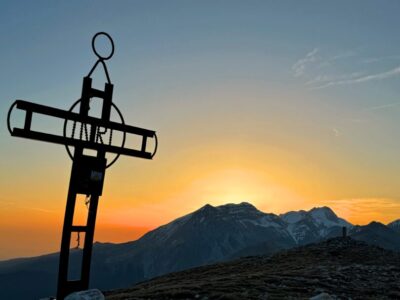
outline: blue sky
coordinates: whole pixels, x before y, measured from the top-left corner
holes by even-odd
[[[140,219],[139,214],[156,221],[145,226],[154,227],[199,207],[205,203],[250,201],[265,211],[282,212],[291,209],[304,209],[319,205],[329,205],[351,220],[367,222],[374,218],[386,222],[400,213],[399,179],[400,53],[399,17],[400,1],[49,1],[2,1],[0,5],[1,34],[0,111],[3,121],[11,103],[17,98],[66,109],[80,97],[82,79],[96,61],[90,46],[92,36],[100,30],[111,34],[116,44],[115,55],[107,64],[114,87],[114,101],[123,112],[127,123],[155,130],[159,133],[160,147],[156,159],[152,162],[123,158],[108,172],[104,197],[113,198],[113,206],[104,202],[109,215],[99,215],[100,224],[128,218],[123,212],[130,211],[132,220]],[[62,147],[9,137],[4,120],[0,127],[0,187],[4,194],[0,198],[0,214],[21,215],[30,208],[53,211],[62,214],[71,161]],[[230,199],[229,182],[258,182],[245,185]],[[101,87],[105,77],[98,71],[95,82]],[[150,208],[164,213],[147,215]],[[3,227],[13,228],[11,223],[4,222]],[[211,186],[206,190],[200,187],[200,183]],[[43,127],[52,126],[41,120]]]
[[[193,85],[201,81],[204,86],[222,79],[255,79],[294,85],[300,85],[322,76],[331,76],[333,82],[352,75],[360,77],[388,72],[397,67],[399,62],[398,51],[399,42],[397,13],[400,5],[397,1],[334,1],[330,2],[312,1],[115,1],[72,1],[57,3],[46,1],[23,2],[3,1],[1,11],[3,44],[1,52],[3,70],[0,80],[8,89],[1,89],[7,99],[18,96],[52,96],[51,90],[70,92],[64,97],[73,96],[73,90],[94,59],[87,44],[94,32],[104,30],[112,34],[117,44],[117,50],[111,68],[114,80],[121,84],[127,82],[142,86],[141,78],[152,75],[151,84],[173,84],[170,79],[184,80]],[[343,93],[354,96],[352,101],[346,100],[347,105],[362,106],[389,104],[397,94],[395,75],[381,80],[374,80],[358,85],[358,91],[350,91],[354,84],[348,84],[325,90],[324,95],[338,94],[342,99],[347,98]],[[316,49],[316,62],[309,63],[300,78],[290,77],[291,65]],[[385,99],[376,91],[385,89]],[[66,100],[51,99],[61,104]],[[9,104],[3,102],[2,111]]]

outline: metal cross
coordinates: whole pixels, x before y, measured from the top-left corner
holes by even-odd
[[[114,52],[114,44],[112,39],[106,32],[99,32],[92,38],[92,48],[98,59],[88,75],[83,78],[83,84],[81,98],[73,104],[68,111],[17,99],[10,108],[7,119],[9,133],[14,136],[65,145],[67,151],[73,162],[67,199],[60,252],[57,296],[58,300],[63,299],[72,292],[88,289],[89,285],[90,270],[94,231],[99,197],[102,195],[105,171],[109,167],[122,155],[151,159],[155,154],[158,143],[155,131],[126,125],[120,111],[112,101],[113,85],[110,80],[105,61],[111,58]],[[69,280],[68,275],[71,240],[71,236],[73,232],[85,234],[82,253],[81,277],[77,280]],[[33,130],[32,125],[32,117],[49,116],[65,122],[61,135],[57,134]],[[87,222],[85,226],[79,226],[73,223],[76,199],[78,194],[86,195],[88,208]],[[107,79],[104,90],[99,90],[92,87],[92,73],[99,64],[103,66]],[[98,36],[106,36],[111,43],[111,53],[106,57],[99,54],[95,46],[95,41]],[[24,126],[19,128],[11,126],[11,118],[14,108],[25,111]],[[89,115],[91,98],[102,98],[101,117],[94,117]],[[139,147],[128,147],[125,142],[129,136],[135,136],[142,139]],[[115,122],[110,119],[112,109],[115,109],[122,123]],[[154,149],[151,153],[147,151],[147,142],[149,138],[154,139]],[[107,164],[106,153],[112,153],[117,156]],[[97,155],[93,156],[84,153],[85,149],[95,150]],[[68,131],[68,123],[73,125]],[[78,112],[74,112],[74,108],[78,108]],[[114,138],[119,134],[119,139]],[[73,147],[73,154],[70,148]]]

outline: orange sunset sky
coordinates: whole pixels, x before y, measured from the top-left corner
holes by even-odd
[[[400,39],[397,33],[400,21],[394,12],[399,8],[397,3],[357,2],[349,10],[346,2],[234,1],[130,1],[105,2],[74,1],[59,3],[39,2],[22,5],[11,2],[0,8],[2,45],[0,52],[2,67],[0,82],[1,103],[0,150],[0,259],[43,254],[59,249],[71,163],[63,146],[11,137],[7,130],[5,119],[9,107],[15,99],[22,99],[67,110],[80,95],[82,80],[96,61],[89,45],[93,34],[104,30],[113,36],[116,46],[115,56],[107,63],[114,88],[114,101],[123,112],[126,123],[158,131],[159,143],[158,153],[152,161],[122,156],[106,173],[103,195],[100,199],[95,240],[103,242],[122,242],[136,239],[146,232],[205,205],[250,202],[262,211],[279,214],[291,210],[310,209],[316,206],[329,206],[341,217],[355,224],[366,224],[373,220],[387,223],[400,218],[400,155],[399,123],[400,111]],[[83,223],[86,208],[83,197],[78,199],[76,222]],[[96,72],[96,84],[101,88],[105,77]],[[52,126],[47,121],[33,120],[45,129]]]

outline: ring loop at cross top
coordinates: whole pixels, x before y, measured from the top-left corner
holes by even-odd
[[[105,32],[99,32],[95,34],[92,39],[92,48],[95,54],[99,59],[100,60],[107,60],[111,58],[113,56],[114,52],[114,44],[113,40],[109,34]],[[111,51],[109,55],[107,56],[101,56],[97,50],[96,51],[95,42],[97,37],[101,35],[106,36],[110,42],[111,44]]]
[[[103,66],[107,79],[108,83],[111,84],[111,82],[106,65],[104,61],[109,59],[113,56],[114,52],[115,49],[113,40],[109,34],[105,32],[98,32],[93,36],[92,41],[92,47],[93,51],[98,58],[97,62],[95,64],[92,68],[87,76],[89,78],[99,63],[101,63]],[[111,44],[111,51],[109,55],[107,56],[103,56],[96,50],[95,43],[97,37],[102,35],[106,36],[110,42]]]

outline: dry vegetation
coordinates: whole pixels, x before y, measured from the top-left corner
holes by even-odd
[[[310,245],[282,252],[271,257],[261,256],[243,258],[235,261],[196,268],[159,277],[149,281],[138,284],[128,289],[106,292],[106,299],[112,300],[123,299],[270,299],[307,299],[320,293],[325,292],[338,299],[400,299],[400,253],[392,252],[348,238],[335,238],[322,243]]]

